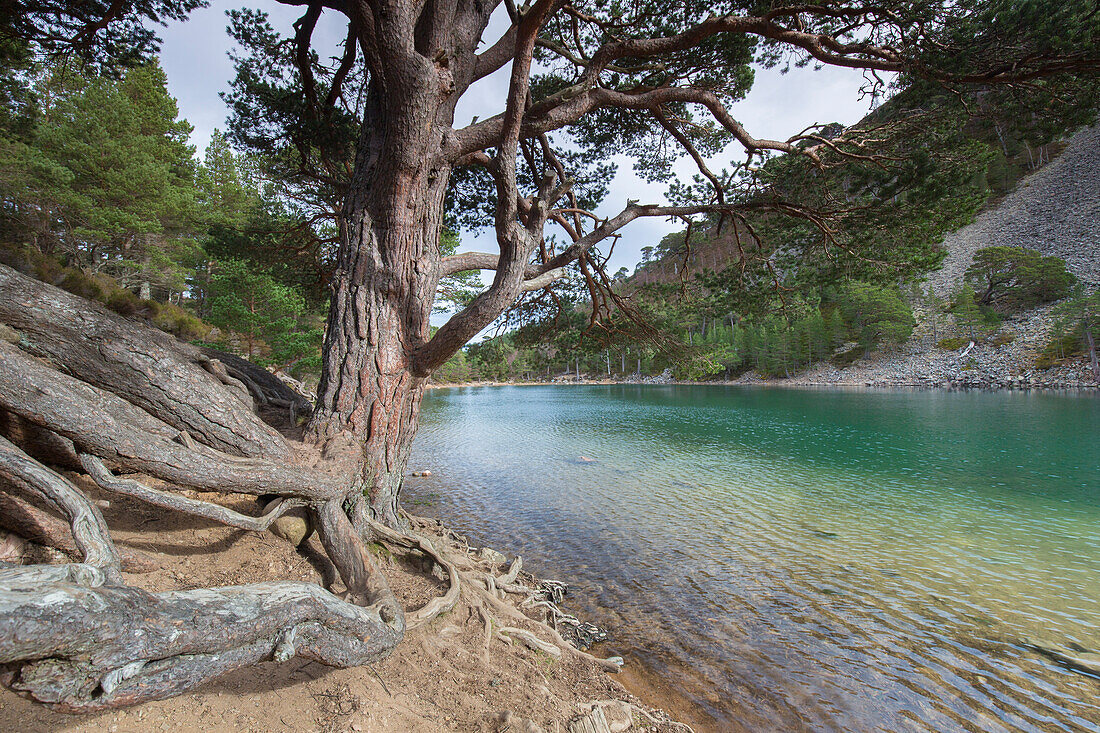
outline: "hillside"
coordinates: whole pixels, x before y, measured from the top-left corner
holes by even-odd
[[[927,282],[940,294],[946,296],[959,284],[976,250],[992,246],[1010,246],[1025,247],[1064,259],[1069,269],[1082,280],[1093,285],[1100,284],[1100,123],[1082,129],[1072,136],[1063,152],[1050,163],[1022,180],[1012,192],[978,216],[974,222],[948,235],[942,243],[948,254],[941,269],[929,274]]]
[[[943,245],[947,252],[943,267],[929,274],[925,283],[945,298],[960,284],[976,250],[993,246],[1027,247],[1065,260],[1069,269],[1090,287],[1100,284],[1100,123],[1077,131],[1069,140],[1063,152],[1050,163],[1020,181],[1015,189],[983,211],[972,223],[946,236]],[[1035,360],[1051,339],[1055,323],[1051,303],[1006,318],[999,337],[958,350],[939,349],[935,343],[951,326],[940,321],[935,330],[921,303],[914,303],[917,326],[905,344],[881,348],[844,369],[824,362],[785,382],[794,384],[897,385],[1010,387],[1047,386],[1091,386],[1094,382],[1084,359],[1073,360],[1050,369],[1037,369]],[[739,382],[760,381],[755,374],[745,375]]]

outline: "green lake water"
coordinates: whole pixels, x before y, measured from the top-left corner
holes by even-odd
[[[411,467],[432,469],[433,477],[407,481],[406,499],[418,513],[436,514],[475,542],[522,555],[534,573],[570,583],[569,608],[611,630],[612,639],[596,651],[626,656],[630,666],[667,686],[714,730],[947,731],[1100,730],[1100,679],[1068,670],[1028,649],[1028,642],[1100,652],[1100,398],[1087,395],[1011,392],[886,391],[620,385],[608,386],[462,388],[435,390],[425,399]]]

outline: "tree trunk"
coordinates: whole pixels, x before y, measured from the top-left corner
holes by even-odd
[[[389,526],[399,526],[397,501],[417,424],[418,413],[428,374],[418,372],[412,353],[429,339],[429,318],[439,276],[439,241],[450,169],[438,153],[442,135],[422,121],[437,118],[439,100],[425,92],[396,117],[379,122],[381,112],[374,108],[365,117],[356,168],[347,202],[325,339],[323,368],[318,390],[318,402],[305,437],[321,445],[327,457],[343,462],[350,475],[348,497],[365,494],[371,518]]]

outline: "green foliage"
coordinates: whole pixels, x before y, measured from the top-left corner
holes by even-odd
[[[34,103],[21,113],[26,123],[20,133],[0,130],[0,179],[12,204],[3,211],[11,234],[32,240],[44,254],[57,253],[71,265],[109,273],[126,286],[180,292],[185,286],[186,273],[202,252],[190,227],[195,215],[194,165],[188,143],[191,126],[178,118],[176,103],[167,93],[165,74],[155,63],[128,69],[117,79],[82,75],[72,64],[29,69],[23,77],[33,91]]]
[[[192,10],[208,6],[206,0],[131,0],[127,2],[112,0],[36,0],[32,2],[8,1],[0,4],[0,43],[17,42],[49,54],[76,53],[82,60],[108,72],[153,58],[159,49],[160,41],[151,26],[185,20]]]
[[[1066,359],[1085,353],[1084,341],[1079,334],[1070,332],[1058,335],[1047,344],[1036,358],[1035,366],[1040,369],[1049,369],[1060,364]]]
[[[1058,300],[1068,295],[1077,278],[1066,269],[1065,262],[1057,257],[1043,255],[1032,250],[1014,247],[999,246],[980,249],[975,253],[973,262],[966,272],[967,282],[974,288],[976,301],[981,305],[991,306],[1005,312],[1013,312],[1047,302]]]
[[[888,288],[866,283],[848,282],[835,289],[835,300],[845,322],[864,348],[869,348],[881,342],[900,343],[908,339],[915,324],[909,305],[897,288]]]
[[[268,274],[258,271],[240,259],[216,263],[209,284],[211,303],[211,323],[238,333],[243,341],[247,358],[261,362],[268,361],[283,368],[318,353],[322,330],[302,322],[305,306],[304,299],[292,289],[278,282]]]
[[[936,345],[938,349],[947,350],[957,350],[962,348],[970,342],[970,339],[956,336],[957,337],[949,337],[939,340]]]
[[[970,283],[966,282],[952,294],[951,311],[954,315],[957,328],[964,331],[969,340],[977,339],[977,332],[981,331],[985,323],[985,318],[977,302],[974,290]]]
[[[1090,292],[1084,285],[1078,285],[1064,301],[1056,306],[1054,313],[1058,320],[1055,325],[1055,338],[1044,350],[1038,359],[1046,366],[1052,365],[1056,359],[1062,359],[1075,354],[1087,352],[1095,370],[1098,369],[1096,341],[1100,331],[1100,289],[1095,289]],[[1095,377],[1100,381],[1100,374],[1093,373]]]
[[[473,377],[473,372],[465,350],[460,350],[432,374],[433,382],[445,384],[457,384],[472,381]]]

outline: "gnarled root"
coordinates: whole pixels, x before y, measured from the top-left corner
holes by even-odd
[[[421,608],[406,614],[406,622],[409,629],[421,626],[442,614],[453,610],[459,601],[462,584],[460,572],[452,562],[425,537],[411,532],[400,532],[375,521],[367,519],[368,526],[373,533],[386,542],[408,549],[418,550],[429,556],[444,569],[448,577],[449,586],[446,594],[434,598],[427,604]]]
[[[347,667],[369,663],[386,656],[401,639],[401,626],[383,620],[379,608],[354,606],[309,583],[273,582],[243,586],[154,594],[127,586],[85,583],[44,578],[31,587],[13,584],[15,571],[0,571],[0,663],[16,664],[18,672],[10,687],[58,710],[76,712],[115,708],[176,695],[235,669],[269,659],[284,661],[297,655],[332,666]]]
[[[73,539],[70,525],[51,514],[16,496],[10,494],[0,485],[0,527],[36,544],[58,550],[72,557],[82,557]],[[116,546],[123,571],[133,573],[148,573],[158,569],[162,566],[152,557],[142,551],[120,546]]]
[[[282,661],[298,656],[341,668],[365,664],[387,656],[403,637],[406,619],[343,507],[353,481],[345,474],[308,465],[279,433],[252,412],[254,402],[304,412],[311,406],[271,374],[229,355],[204,352],[0,265],[0,320],[20,332],[19,345],[0,341],[0,493],[4,526],[77,556],[82,562],[60,565],[0,566],[0,682],[33,699],[67,712],[115,708],[179,694],[230,671],[268,659]],[[99,508],[77,486],[46,463],[83,469],[101,489],[170,510],[248,530],[261,531],[290,508],[305,507],[314,515],[324,549],[348,591],[342,598],[314,584],[279,581],[155,594],[125,585],[121,570],[135,564],[115,546]],[[173,492],[173,487],[279,497],[275,506],[258,518]],[[141,473],[166,482],[170,489],[157,489],[119,473]]]

